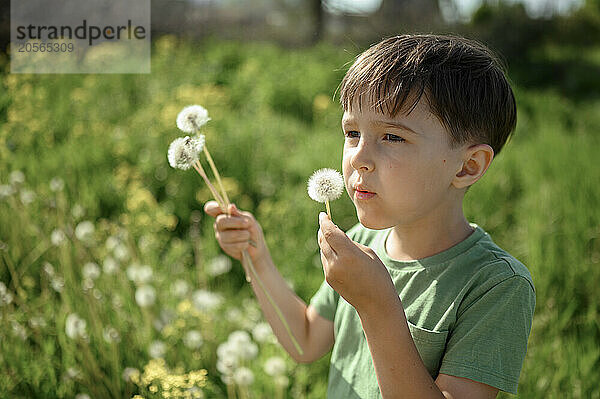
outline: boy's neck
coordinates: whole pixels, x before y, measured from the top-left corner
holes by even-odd
[[[410,225],[398,225],[393,227],[386,241],[385,246],[386,251],[391,258],[402,261],[416,260],[426,258],[442,252],[461,242],[469,236],[474,230],[464,216],[461,208],[460,212],[456,212],[450,217],[442,219],[421,220]]]

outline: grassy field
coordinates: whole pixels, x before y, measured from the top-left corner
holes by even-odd
[[[342,137],[338,122],[342,112],[332,96],[347,66],[359,49],[346,50],[325,45],[301,50],[284,50],[267,44],[189,43],[166,36],[154,42],[151,75],[10,75],[7,57],[0,59],[2,86],[0,98],[0,392],[10,398],[130,397],[141,393],[144,397],[269,398],[325,398],[329,355],[310,365],[296,365],[270,335],[239,264],[222,257],[212,233],[212,222],[199,211],[211,195],[196,172],[173,170],[166,161],[167,145],[181,134],[174,125],[177,114],[187,104],[203,104],[212,118],[205,128],[207,143],[234,202],[257,215],[277,266],[302,299],[308,301],[323,279],[316,243],[318,204],[308,198],[305,188],[307,178],[318,167],[340,168]],[[600,146],[600,98],[569,99],[553,88],[528,89],[515,82],[519,113],[517,132],[483,179],[468,192],[464,208],[469,220],[483,226],[497,242],[529,267],[537,289],[537,308],[518,394],[523,398],[600,398],[600,307],[596,292],[600,282],[600,170],[597,159]],[[351,202],[346,198],[333,203],[334,220],[345,229],[356,223]],[[237,353],[236,383],[232,383],[223,360],[230,351]]]

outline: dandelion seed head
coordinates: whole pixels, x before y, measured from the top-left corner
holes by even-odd
[[[261,322],[256,325],[252,330],[252,334],[255,340],[259,342],[264,343],[270,340],[273,336],[272,330],[269,324],[265,322]]]
[[[51,234],[51,243],[55,246],[59,246],[66,241],[66,237],[64,233],[61,229],[54,229]]]
[[[191,330],[187,332],[183,338],[184,345],[188,348],[191,349],[197,349],[202,345],[203,341],[202,337],[200,332],[196,330]]]
[[[116,343],[120,342],[120,335],[114,327],[108,326],[103,329],[103,339],[108,343]]]
[[[141,265],[134,263],[128,267],[126,271],[128,278],[136,284],[138,285],[142,285],[150,282],[153,276],[153,271],[151,267],[147,265]]]
[[[233,377],[234,381],[239,385],[243,386],[247,386],[251,385],[254,381],[254,375],[251,370],[245,367],[240,367],[234,372]]]
[[[51,191],[55,192],[62,191],[64,187],[64,181],[62,178],[58,177],[53,177],[55,178],[52,178],[49,185],[50,185],[50,187]]]
[[[168,149],[168,160],[171,167],[184,170],[190,169],[199,158],[199,154],[202,150],[204,146],[204,135],[199,135],[196,137],[192,138],[188,136],[177,138],[171,143]]]
[[[21,324],[16,321],[13,320],[11,323],[12,331],[13,335],[24,341],[26,340],[28,335],[26,329]]]
[[[155,340],[149,345],[148,352],[151,357],[155,359],[164,357],[166,353],[166,345],[165,343],[161,341]]]
[[[12,293],[9,292],[6,286],[3,282],[0,281],[0,306],[10,305],[9,304],[13,302],[13,297]]]
[[[283,375],[277,375],[276,377],[275,375],[274,381],[275,385],[281,387],[285,388],[286,387],[289,385],[289,379],[287,376]]]
[[[325,168],[315,171],[308,181],[308,193],[311,199],[323,203],[334,200],[340,197],[344,189],[344,181],[342,175],[334,169]]]
[[[286,365],[284,360],[281,357],[275,356],[267,359],[264,365],[264,369],[267,374],[274,377],[278,375],[282,375],[286,373]]]
[[[221,295],[206,290],[200,289],[193,292],[192,301],[197,310],[202,311],[208,311],[213,309],[219,306],[223,301],[223,299]]]
[[[17,184],[22,184],[25,180],[25,176],[23,172],[19,170],[15,170],[10,173],[9,178],[10,183],[14,185]]]
[[[140,307],[146,307],[150,306],[154,304],[156,300],[156,293],[155,289],[151,286],[147,285],[143,285],[136,289],[135,295],[135,299]]]
[[[79,204],[75,204],[73,207],[71,212],[73,217],[76,219],[78,219],[84,216],[85,212],[84,208]]]
[[[51,286],[55,291],[61,293],[64,287],[64,280],[62,277],[58,276],[51,278]]]
[[[86,324],[87,324],[85,320],[79,317],[79,315],[75,313],[72,313],[67,316],[65,324],[65,331],[68,337],[72,339],[83,338],[87,338],[86,329]]]
[[[190,287],[186,280],[178,279],[173,282],[171,286],[171,291],[173,295],[179,298],[185,297],[188,293],[190,289]]]
[[[13,195],[16,191],[11,185],[5,185],[7,184],[3,185],[0,185],[0,199]]]
[[[208,111],[203,107],[199,105],[192,105],[186,107],[178,114],[176,122],[178,128],[184,132],[192,134],[196,132],[205,124],[211,119],[208,115]]]
[[[115,259],[109,256],[107,256],[104,261],[103,264],[103,270],[106,274],[110,275],[114,274],[118,271],[119,267],[119,265]]]
[[[96,263],[92,262],[88,262],[83,266],[82,273],[83,277],[89,279],[94,280],[98,278],[100,276],[101,272],[99,267]]]
[[[75,231],[75,235],[79,240],[84,241],[90,241],[93,237],[93,236],[95,229],[94,224],[90,221],[82,221],[76,226]]]
[[[211,260],[208,264],[207,270],[209,275],[214,277],[219,275],[224,274],[230,271],[232,267],[232,260],[228,257],[223,255],[219,255]]]
[[[27,205],[31,203],[35,200],[36,196],[35,192],[31,190],[27,189],[23,189],[20,194],[20,198],[21,202],[25,205]]]
[[[132,378],[135,374],[135,376],[139,377],[140,373],[140,371],[136,368],[130,367],[126,367],[123,371],[122,375],[123,379],[127,382],[133,382],[133,378]]]

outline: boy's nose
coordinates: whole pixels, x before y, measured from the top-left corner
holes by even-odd
[[[371,150],[370,145],[363,140],[361,140],[357,147],[353,148],[353,154],[351,155],[350,162],[351,166],[356,170],[361,170],[372,171],[375,167]]]

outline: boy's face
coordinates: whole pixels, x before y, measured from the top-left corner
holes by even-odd
[[[408,225],[422,223],[438,223],[454,209],[462,197],[452,185],[453,179],[462,167],[465,146],[450,147],[448,134],[437,118],[429,110],[427,103],[422,98],[412,112],[407,115],[400,113],[393,118],[371,109],[370,104],[363,103],[361,109],[355,103],[351,110],[345,112],[342,119],[342,127],[345,138],[343,157],[343,172],[346,188],[356,208],[359,220],[367,228],[382,229],[399,225]]]

